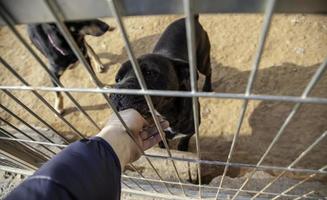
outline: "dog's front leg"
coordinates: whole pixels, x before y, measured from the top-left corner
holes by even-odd
[[[86,41],[85,40],[85,44],[87,51],[87,53],[91,60],[92,61],[90,62],[95,64],[95,67],[99,73],[103,73],[105,69],[105,68],[101,62],[99,58],[91,47],[91,46],[88,45]]]
[[[61,114],[63,113],[63,97],[61,93],[62,92],[56,92],[55,95],[55,110]]]

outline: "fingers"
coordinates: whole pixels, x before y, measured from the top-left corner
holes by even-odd
[[[154,135],[143,141],[143,150],[146,150],[157,144],[161,141],[161,138],[159,134],[155,134],[157,135]]]
[[[158,133],[157,127],[154,125],[150,126],[149,126],[143,129],[143,130],[140,134],[141,139],[144,140]],[[169,122],[165,120],[164,120],[160,122],[160,125],[163,130],[169,127]]]
[[[141,130],[144,126],[148,126],[148,122],[142,117],[142,115],[135,110],[133,109],[129,109],[119,112],[120,115],[122,119],[126,124],[129,129],[130,129],[135,133],[137,133],[141,131]],[[107,126],[116,126],[123,127],[123,126],[121,122],[115,114],[112,114],[112,115],[108,121],[107,124]]]

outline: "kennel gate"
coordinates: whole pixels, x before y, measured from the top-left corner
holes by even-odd
[[[108,106],[119,117],[130,136],[130,132],[117,111],[106,94],[113,93],[143,95],[148,105],[155,123],[163,140],[168,156],[153,155],[142,152],[142,155],[157,175],[157,179],[146,178],[132,163],[130,167],[136,171],[139,176],[122,175],[122,192],[171,199],[249,199],[242,196],[241,192],[251,194],[251,200],[265,194],[265,198],[276,199],[281,197],[297,199],[303,198],[312,199],[318,198],[313,191],[300,195],[288,194],[293,189],[316,176],[327,174],[327,163],[318,170],[294,168],[296,164],[327,136],[327,131],[324,132],[295,159],[287,167],[262,165],[263,161],[277,142],[302,104],[327,104],[327,98],[310,97],[310,93],[327,68],[327,57],[318,68],[303,92],[301,96],[258,95],[251,93],[274,12],[289,13],[325,13],[327,9],[327,3],[323,0],[230,0],[203,0],[199,1],[191,0],[140,0],[136,3],[132,0],[103,0],[99,1],[85,0],[73,0],[69,1],[59,0],[35,0],[31,1],[15,0],[10,1],[0,0],[0,25],[6,25],[16,37],[37,61],[40,65],[60,87],[32,86],[21,76],[0,56],[2,69],[7,68],[24,86],[0,85],[1,91],[9,97],[56,135],[60,142],[56,142],[48,135],[30,125],[22,118],[0,103],[1,110],[16,119],[29,128],[40,138],[36,139],[30,135],[30,131],[26,131],[11,123],[0,115],[1,123],[22,134],[26,138],[18,138],[4,127],[0,127],[1,154],[0,169],[7,171],[29,175],[42,163],[68,144],[68,139],[14,95],[12,91],[28,91],[32,93],[80,138],[84,137],[76,127],[57,112],[39,92],[44,91],[62,91],[74,105],[92,125],[100,131],[99,126],[70,93],[97,93],[104,98]],[[195,62],[193,13],[240,13],[249,13],[264,12],[264,19],[252,68],[244,93],[211,93],[198,91]],[[191,91],[166,91],[148,90],[132,49],[123,21],[121,16],[148,15],[156,15],[159,14],[182,14],[186,15],[187,40],[190,66]],[[100,84],[90,69],[89,65],[73,39],[64,23],[65,20],[91,19],[89,18],[114,17],[118,25],[128,56],[131,61],[141,87],[141,90],[100,88]],[[51,74],[46,65],[14,26],[18,24],[25,24],[34,22],[55,22],[82,64],[84,68],[92,78],[95,88],[67,88]],[[249,101],[255,100],[266,101],[289,102],[294,103],[294,106],[277,133],[256,165],[244,163],[235,163],[231,161]],[[197,102],[198,97],[243,100],[237,124],[237,130],[233,137],[227,160],[219,161],[201,160],[200,156],[198,111]],[[152,95],[187,97],[192,98],[194,119],[197,159],[179,158],[172,155],[156,116],[154,107],[150,97]],[[309,174],[296,184],[279,193],[266,192],[266,190],[287,172],[301,172]],[[222,186],[229,167],[245,167],[251,169],[250,176],[237,188],[226,188]],[[245,190],[244,188],[258,169],[263,170],[278,170],[280,174],[260,190]],[[201,179],[201,164],[208,164],[224,166],[224,170],[218,187],[203,185]],[[182,181],[178,170],[175,164],[176,161],[188,162],[197,164],[199,184],[195,185]],[[152,163],[152,159],[165,159],[170,161],[178,181],[164,180]],[[43,151],[32,145],[39,144]],[[78,8],[73,5],[79,4]]]

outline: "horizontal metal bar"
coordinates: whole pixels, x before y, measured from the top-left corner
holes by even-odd
[[[298,103],[321,104],[327,104],[327,98],[313,97],[306,97],[286,96],[264,95],[251,94],[247,96],[247,95],[240,93],[227,93],[205,92],[195,92],[183,91],[161,90],[148,90],[126,89],[102,88],[103,89],[97,88],[66,88],[54,87],[32,86],[0,86],[0,89],[29,91],[31,90],[38,91],[66,91],[76,93],[108,93],[125,94],[140,95],[163,96],[186,97],[194,97],[192,96],[199,97],[215,98],[224,99],[234,99],[239,100],[246,99],[251,100],[274,101],[289,102]]]
[[[62,147],[66,147],[69,145],[62,144],[58,144],[46,142],[39,141],[35,141],[23,139],[14,138],[4,137],[0,137],[0,140],[3,140],[14,141],[28,143],[35,144],[39,144],[51,146]]]
[[[147,154],[143,155],[150,158],[161,159],[163,159],[167,160],[172,159],[178,161],[182,161],[196,163],[214,165],[226,166],[237,167],[252,168],[264,170],[283,170],[291,172],[308,173],[312,173],[327,174],[327,171],[321,170],[308,169],[296,168],[290,168],[286,167],[274,166],[263,165],[257,166],[253,164],[239,163],[235,163],[229,162],[229,163],[221,161],[203,160],[192,159],[177,157],[171,157],[171,158],[166,156]]]
[[[25,175],[28,176],[32,175],[35,172],[31,170],[22,169],[11,167],[0,165],[0,170],[1,170],[14,173],[19,174]]]
[[[6,90],[1,90],[18,104],[22,107],[29,113],[36,118],[52,131],[60,137],[66,144],[69,143],[67,139],[52,126],[48,123],[32,110],[22,102],[15,96],[8,91]]]
[[[142,180],[152,182],[160,182],[159,180],[153,179],[146,179],[139,177],[130,176],[122,175],[122,178],[126,178],[133,179]],[[214,186],[206,185],[202,185],[199,187],[209,189],[218,189],[218,187]],[[185,186],[190,187],[197,188],[200,186],[198,185],[197,185],[189,183],[181,183]],[[238,189],[234,188],[232,188],[222,187],[221,190],[226,191],[238,191]],[[255,194],[259,191],[249,190],[241,190],[241,192]],[[280,194],[281,193],[265,192],[264,193],[265,195],[276,196]],[[164,181],[168,184],[174,185],[178,185],[180,183],[176,182],[170,181]],[[299,197],[300,195],[285,194],[282,196],[289,197]],[[314,199],[315,199],[315,197],[309,197],[307,198]]]
[[[273,170],[294,172],[303,173],[327,174],[327,171],[324,171],[324,169],[316,170],[312,169],[292,168],[276,166],[271,166],[263,165],[257,166],[253,164],[239,163],[235,163],[231,162],[229,163],[220,161],[204,160],[191,159],[178,157],[171,157],[158,155],[148,154],[146,154],[142,155],[148,158],[171,160],[188,162],[195,163],[214,165],[224,166],[229,165],[227,166],[233,167],[254,168],[264,170]],[[63,144],[56,144],[45,142],[39,141],[29,140],[14,138],[0,137],[0,140],[6,140],[17,141],[25,143],[41,144],[45,145],[61,147],[66,147],[69,145]],[[132,164],[132,168],[134,168],[135,170],[135,168]]]
[[[304,179],[303,179],[297,183],[293,185],[287,189],[282,192],[278,195],[272,199],[270,200],[275,200],[281,197],[282,194],[285,194],[289,192],[297,187],[302,184],[311,179],[317,175],[318,174],[314,173],[312,174]],[[327,168],[327,165],[326,165],[321,168],[323,170]]]
[[[138,15],[178,14],[183,14],[183,0],[138,0],[136,3],[135,0],[120,0],[119,3],[120,13],[125,16]],[[40,0],[0,0],[0,7],[3,7],[11,13],[17,23],[53,22],[54,20],[53,16],[48,12],[44,1]],[[203,0],[199,1],[194,1],[194,13],[257,13],[263,12],[267,1],[261,0]],[[107,6],[106,0],[68,0],[57,0],[64,15],[67,20],[78,20],[105,17],[111,17],[112,13]],[[327,11],[326,0],[279,0],[276,6],[276,12],[283,13],[326,13]],[[0,19],[0,25],[4,24]]]
[[[303,198],[306,198],[310,195],[315,193],[315,191],[310,191],[310,192],[303,194],[303,195],[296,198],[293,199],[295,200],[299,200]],[[324,199],[326,199],[325,197]]]

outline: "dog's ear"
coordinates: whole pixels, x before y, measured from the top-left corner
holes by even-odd
[[[186,61],[176,60],[172,60],[173,65],[175,70],[176,71],[179,82],[180,87],[179,90],[184,90],[188,91],[191,90],[190,79],[189,63],[185,62]]]
[[[60,32],[60,30],[53,24],[44,24],[43,27],[44,30],[47,35],[47,37],[52,46],[63,55],[68,55],[69,53],[69,46],[65,39]]]

